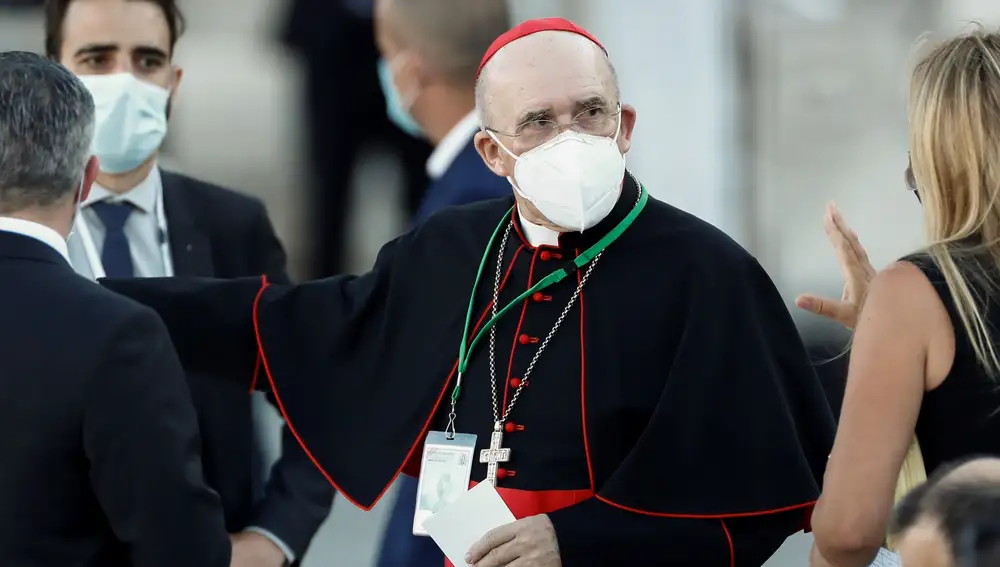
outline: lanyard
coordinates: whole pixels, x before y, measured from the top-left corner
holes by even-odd
[[[634,222],[648,201],[648,194],[645,188],[639,183],[640,194],[639,199],[626,217],[595,244],[577,256],[568,266],[555,270],[518,296],[500,310],[483,325],[470,343],[469,338],[470,326],[475,307],[476,292],[497,235],[504,229],[512,214],[513,208],[509,209],[495,229],[483,254],[471,294],[458,356],[457,380],[451,395],[452,402],[456,402],[460,394],[462,377],[467,368],[473,350],[483,336],[507,313],[517,304],[539,291],[558,283],[590,262],[601,252],[622,235]]]
[[[75,231],[80,238],[92,276],[95,280],[106,277],[106,273],[95,243],[86,220],[80,212],[76,220]],[[165,211],[163,203],[163,192],[161,188],[157,193],[154,209],[157,226],[157,232],[165,277],[172,277],[174,273],[167,234]]]

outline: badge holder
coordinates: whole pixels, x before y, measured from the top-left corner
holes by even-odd
[[[449,434],[439,431],[429,431],[424,446],[421,461],[412,531],[414,535],[429,536],[422,524],[425,520],[462,496],[469,488],[474,453],[477,435],[454,433],[449,439]]]

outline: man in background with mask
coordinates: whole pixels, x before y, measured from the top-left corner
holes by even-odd
[[[82,209],[69,250],[72,265],[81,274],[90,278],[197,276],[226,278],[266,273],[285,281],[285,257],[262,202],[217,186],[158,168],[158,152],[167,132],[170,108],[180,85],[183,71],[172,62],[173,48],[184,27],[175,0],[50,0],[46,6],[46,54],[72,70],[89,90],[96,104],[96,125],[92,149],[102,168]],[[286,453],[271,472],[267,485],[252,426],[251,399],[243,389],[192,377],[191,388],[203,437],[206,480],[222,497],[227,527],[234,535],[234,567],[277,567],[302,555],[330,508],[332,492],[288,434],[284,442]]]
[[[326,477],[350,500],[365,509],[373,505],[400,471],[436,478],[448,471],[459,491],[483,481],[494,486],[517,520],[487,533],[457,560],[477,566],[678,565],[697,567],[760,567],[788,536],[806,526],[832,443],[834,426],[827,401],[780,295],[757,261],[717,228],[650,196],[625,166],[637,114],[621,100],[618,82],[604,47],[590,33],[563,19],[530,20],[499,36],[479,64],[476,101],[482,129],[475,137],[480,156],[494,173],[512,182],[513,196],[444,210],[383,248],[371,272],[291,286],[259,280],[107,280],[101,283],[155,308],[165,320],[184,364],[227,374],[244,386],[258,361],[263,371],[256,384],[279,398],[286,419]],[[414,529],[423,529],[428,510],[416,511]]]
[[[376,38],[381,57],[378,70],[387,106],[387,116],[403,130],[414,136],[428,139],[435,147],[427,163],[427,173],[431,181],[414,221],[418,224],[445,207],[508,196],[511,187],[506,180],[493,174],[479,156],[474,143],[474,134],[480,130],[475,110],[475,87],[479,60],[492,41],[510,27],[510,17],[506,2],[494,0],[375,0],[375,18]],[[440,567],[444,556],[431,539],[412,534],[417,491],[417,480],[404,474],[397,483],[397,499],[386,529],[378,565],[382,567]]]
[[[20,52],[0,53],[0,310],[0,425],[5,432],[0,437],[0,565],[30,567],[92,566],[113,567],[228,567],[231,548],[218,495],[206,485],[202,475],[197,420],[181,367],[164,326],[155,313],[79,277],[71,268],[66,247],[81,200],[86,199],[99,169],[90,149],[95,107],[84,85],[63,67],[39,55]]]

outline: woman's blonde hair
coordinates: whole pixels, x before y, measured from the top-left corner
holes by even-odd
[[[1000,376],[1000,362],[987,316],[988,305],[1000,273],[1000,116],[1000,34],[977,29],[938,45],[916,64],[911,77],[909,111],[911,164],[918,192],[924,207],[925,225],[929,242],[927,251],[943,274],[964,328],[980,363],[991,376]]]

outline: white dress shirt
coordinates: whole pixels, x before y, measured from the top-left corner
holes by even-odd
[[[122,194],[113,193],[95,183],[83,205],[79,222],[85,222],[99,254],[103,248],[105,230],[102,222],[90,205],[100,202],[130,203],[134,208],[126,222],[124,231],[128,239],[136,277],[162,277],[167,276],[163,254],[166,247],[161,246],[161,239],[167,236],[161,233],[156,211],[157,203],[162,203],[162,178],[158,167],[154,167],[147,178],[132,189]],[[79,237],[70,238],[69,255],[72,265],[78,273],[90,279],[94,278],[84,247]],[[266,537],[282,551],[289,563],[295,562],[295,554],[285,542],[269,531],[260,527],[250,526],[243,531],[258,533]]]
[[[9,217],[0,217],[0,231],[13,233],[35,239],[49,246],[54,249],[68,262],[70,262],[66,241],[58,232],[51,228],[42,224],[22,219]]]
[[[90,206],[97,202],[128,203],[135,207],[125,224],[124,231],[128,240],[136,277],[162,277],[167,275],[161,243],[162,235],[156,216],[156,207],[162,191],[162,182],[159,168],[154,166],[149,176],[132,189],[122,194],[116,194],[100,186],[95,183],[83,205],[78,221],[86,224],[96,250],[99,256],[103,248],[105,233],[104,225]],[[69,242],[69,252],[72,265],[78,273],[91,279],[95,276],[92,270],[80,235],[75,235]]]
[[[426,171],[431,180],[438,180],[445,174],[459,154],[463,151],[473,137],[481,128],[476,114],[473,110],[453,127],[433,150],[426,164]]]
[[[541,226],[526,220],[524,216],[519,209],[518,219],[519,218],[523,234],[532,247],[545,246],[558,246],[559,232],[546,227]]]

